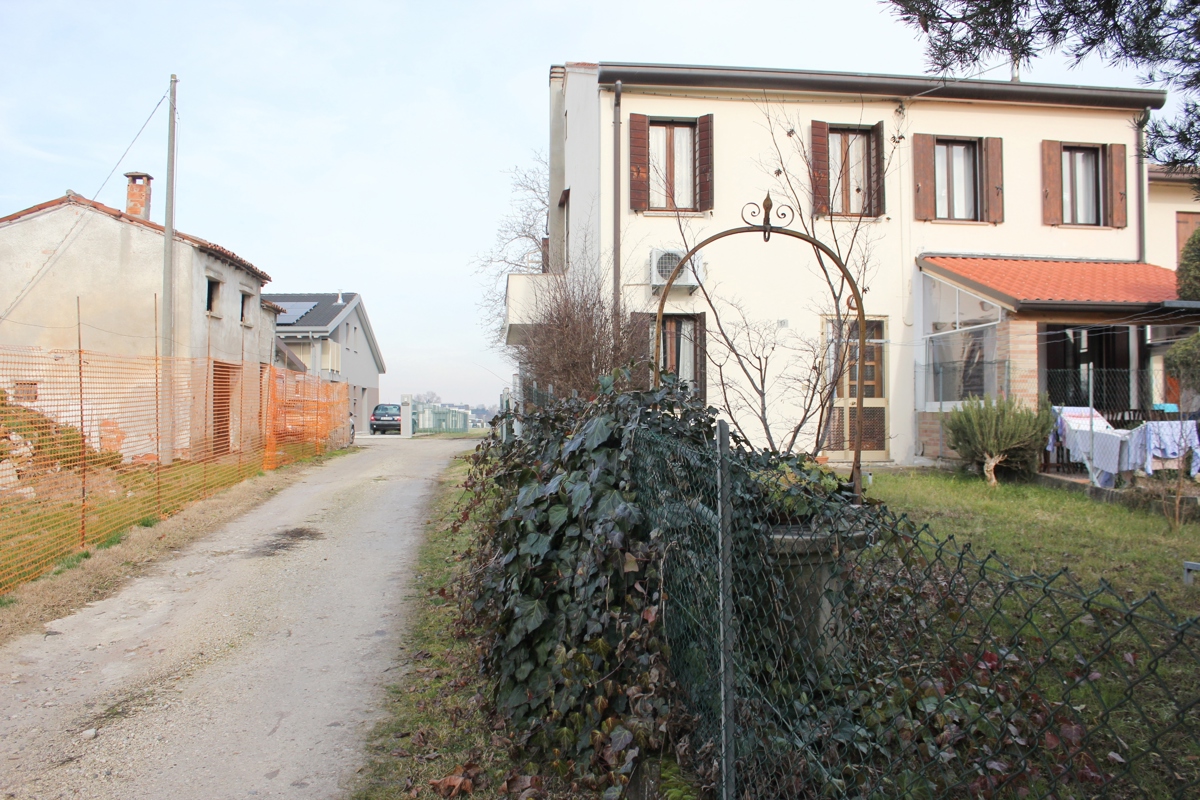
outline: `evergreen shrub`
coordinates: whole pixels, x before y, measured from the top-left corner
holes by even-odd
[[[1053,422],[1048,401],[1044,399],[1035,410],[1012,398],[971,397],[965,400],[959,408],[950,412],[943,423],[949,446],[964,459],[979,466],[989,485],[997,485],[995,471],[999,466],[1022,475],[1030,475],[1036,471],[1038,459],[1047,442]]]

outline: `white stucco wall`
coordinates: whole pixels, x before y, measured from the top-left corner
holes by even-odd
[[[857,245],[869,244],[865,307],[868,316],[886,319],[888,343],[885,348],[890,442],[887,458],[908,463],[914,458],[914,364],[922,358],[919,273],[914,260],[922,251],[1134,260],[1138,254],[1134,114],[1126,111],[921,99],[907,101],[792,94],[769,97],[709,89],[655,88],[652,92],[625,85],[622,98],[621,241],[624,298],[631,311],[652,311],[658,301],[649,284],[649,250],[658,247],[679,249],[720,230],[742,225],[743,204],[760,201],[769,190],[776,202],[788,202],[776,176],[766,166],[774,160],[765,107],[791,121],[777,130],[785,147],[787,126],[808,146],[812,120],[853,125],[886,124],[886,215],[860,225]],[[820,338],[829,297],[808,246],[778,236],[766,245],[759,236],[740,236],[715,243],[704,250],[707,287],[711,295],[740,302],[755,321],[788,320],[788,330],[811,339]],[[682,221],[672,214],[636,213],[628,209],[628,114],[670,118],[714,117],[714,210],[686,216]],[[912,210],[914,187],[911,146],[914,133],[1003,138],[1005,221],[1001,224],[915,221]],[[1122,229],[1054,227],[1042,225],[1041,140],[1127,145],[1128,227]],[[612,245],[612,92],[568,69],[563,107],[571,110],[590,104],[596,109],[594,136],[579,132],[572,110],[563,156],[567,176],[596,176],[596,260],[603,266]],[[854,235],[854,221],[805,217],[805,222],[827,243]],[[711,345],[712,314],[700,293],[672,292],[666,313],[708,313]],[[806,167],[793,155],[790,170],[801,178],[800,214],[811,213]],[[714,370],[709,369],[709,398],[715,399]]]
[[[570,190],[569,209],[562,212],[569,217],[568,245],[570,250],[568,264],[596,264],[608,249],[601,231],[602,210],[601,167],[599,149],[603,140],[597,100],[597,74],[594,68],[568,64],[564,81],[564,117],[563,122],[565,159],[563,173],[564,188]],[[557,205],[560,197],[549,198],[552,205]],[[607,139],[611,148],[611,135]]]
[[[1154,181],[1150,183],[1147,210],[1147,262],[1174,269],[1178,266],[1178,245],[1176,231],[1176,212],[1200,212],[1200,203],[1196,200],[1191,186],[1186,183],[1171,183]]]

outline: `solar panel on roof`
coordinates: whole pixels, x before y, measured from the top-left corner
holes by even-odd
[[[277,320],[277,324],[282,325],[294,323],[314,308],[319,303],[310,301],[281,301],[276,303],[285,309],[285,313],[280,315]]]

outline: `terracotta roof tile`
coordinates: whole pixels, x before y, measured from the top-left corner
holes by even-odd
[[[125,213],[119,210],[85,198],[77,194],[71,193],[62,197],[42,203],[0,218],[0,224],[11,222],[57,206],[66,205],[78,205],[92,209],[122,221],[142,226],[160,233],[164,232],[164,226]],[[199,249],[225,261],[253,275],[265,284],[272,280],[270,276],[230,250],[192,235],[175,230],[175,236],[179,239],[194,245]]]
[[[1083,303],[1149,305],[1177,299],[1175,274],[1172,270],[1146,263],[967,256],[923,255],[917,260],[924,270],[953,279],[957,277],[963,282],[988,293],[1000,301],[1017,306],[1028,303]]]

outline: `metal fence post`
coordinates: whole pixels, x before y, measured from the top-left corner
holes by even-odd
[[[733,554],[731,530],[732,517],[729,466],[729,429],[726,421],[720,420],[717,424],[719,526],[719,578],[721,705],[721,770],[722,800],[736,800],[735,707],[735,682],[733,658]]]

